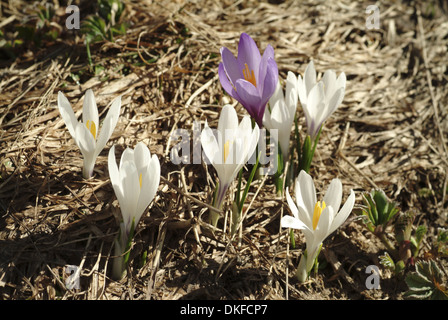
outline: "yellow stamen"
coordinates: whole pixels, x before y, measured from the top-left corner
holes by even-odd
[[[224,145],[224,151],[223,155],[224,159],[223,158],[225,164],[227,158],[229,154],[229,151],[230,141],[226,141],[226,143]]]
[[[317,227],[322,211],[325,209],[326,205],[324,201],[322,201],[322,207],[319,200],[315,205],[313,215],[313,229],[314,231]]]
[[[140,188],[142,188],[142,174],[140,174],[139,179]]]
[[[94,121],[87,120],[86,125],[88,129],[91,133],[93,136],[95,140],[96,138],[96,126],[94,122]],[[89,127],[90,122],[91,124]]]
[[[245,65],[245,69],[243,69],[243,75],[245,79],[246,80],[253,84],[256,88],[256,79],[253,70],[249,70],[247,63]]]

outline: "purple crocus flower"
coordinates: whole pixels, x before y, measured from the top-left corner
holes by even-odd
[[[263,117],[267,103],[275,91],[278,80],[278,70],[277,65],[274,59],[274,48],[270,45],[267,46],[262,56],[254,40],[247,33],[242,33],[239,41],[237,58],[232,54],[230,50],[224,47],[220,50],[222,58],[218,71],[221,84],[225,91],[243,105],[251,116],[257,123],[260,128],[263,126]]]

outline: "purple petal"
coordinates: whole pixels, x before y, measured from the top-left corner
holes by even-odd
[[[263,113],[261,113],[261,119],[259,115],[259,110],[261,103],[261,99],[258,91],[256,87],[246,80],[241,79],[236,82],[236,89],[240,98],[239,102],[245,107],[248,112],[256,121],[259,126],[262,125],[262,119]]]
[[[239,101],[239,97],[233,86],[228,77],[224,67],[223,63],[220,63],[218,69],[219,79],[221,84],[223,88],[228,94],[234,98]]]
[[[221,50],[222,63],[224,67],[224,69],[231,83],[235,83],[237,79],[243,78],[242,69],[240,69],[239,65],[236,58],[230,50],[224,47]]]
[[[259,75],[259,67],[261,59],[260,52],[254,40],[246,33],[242,33],[240,37],[238,48],[238,55],[237,60],[240,68],[242,71],[247,63],[249,69],[254,71],[255,78],[258,79]]]
[[[263,88],[263,79],[265,79],[267,71],[268,65],[268,61],[274,59],[274,50],[272,46],[268,45],[265,50],[261,59],[260,65],[259,68],[259,75],[257,80],[261,81],[260,82],[260,86],[262,86],[259,88],[262,92]]]
[[[267,62],[266,74],[264,79],[263,82],[263,90],[261,91],[262,95],[262,101],[263,103],[267,103],[274,93],[276,89],[278,81],[278,69],[275,60],[271,59],[270,58]]]

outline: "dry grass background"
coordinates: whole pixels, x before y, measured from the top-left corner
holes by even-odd
[[[304,244],[301,240],[296,250],[288,250],[287,231],[279,228],[280,216],[289,212],[285,201],[276,196],[272,181],[255,180],[247,202],[253,201],[245,219],[241,245],[228,241],[223,234],[212,235],[204,222],[214,185],[215,171],[204,164],[176,165],[170,161],[170,149],[177,141],[170,141],[170,134],[175,128],[192,130],[194,121],[207,121],[214,127],[226,97],[217,77],[220,47],[227,45],[235,54],[240,33],[249,33],[263,50],[269,42],[274,48],[280,76],[284,79],[288,71],[303,74],[306,64],[313,58],[317,71],[330,69],[347,74],[347,90],[343,103],[325,126],[312,167],[318,190],[323,190],[333,177],[343,180],[345,200],[351,187],[356,191],[358,205],[361,193],[377,187],[384,189],[389,198],[398,202],[401,210],[417,209],[419,221],[427,224],[429,230],[424,247],[428,249],[438,226],[447,227],[447,104],[448,22],[446,8],[433,1],[379,1],[381,29],[368,31],[365,26],[367,1],[169,1],[143,1],[126,1],[126,17],[131,23],[126,35],[118,37],[114,43],[103,42],[92,47],[92,62],[105,68],[97,75],[87,72],[86,50],[79,31],[64,30],[65,10],[61,2],[55,19],[62,31],[60,39],[40,48],[29,47],[13,60],[1,60],[0,101],[0,289],[1,299],[398,299],[407,288],[403,280],[382,269],[380,289],[367,290],[365,268],[372,264],[379,265],[378,258],[386,250],[373,236],[364,230],[353,215],[342,228],[325,241],[321,259],[328,264],[310,282],[298,284],[293,275]],[[109,279],[113,242],[118,230],[116,219],[119,208],[108,178],[106,155],[110,146],[116,143],[118,155],[126,146],[134,147],[139,140],[145,142],[161,161],[162,178],[158,194],[139,224],[132,251],[129,274],[120,282]],[[94,177],[86,182],[81,176],[82,159],[60,116],[56,103],[57,92],[62,90],[80,115],[84,92],[89,88],[94,90],[101,118],[116,95],[124,96],[120,120],[108,144],[97,160]],[[20,1],[1,1],[1,28],[11,30],[29,16],[29,3]],[[64,284],[66,264],[82,266],[81,290],[67,290]],[[300,125],[304,131],[303,113],[299,105]],[[147,261],[142,263],[142,253],[147,251]],[[237,104],[239,115],[246,111]],[[80,75],[78,84],[73,79],[73,75]]]

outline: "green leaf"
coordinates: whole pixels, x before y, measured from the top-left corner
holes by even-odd
[[[380,264],[381,264],[386,267],[392,270],[395,270],[395,264],[393,260],[390,255],[386,252],[385,252],[383,256],[379,256],[380,260]]]
[[[416,264],[416,272],[408,274],[405,281],[409,288],[409,289],[404,295],[405,297],[419,299],[439,299],[448,300],[448,291],[443,284],[444,283],[444,276],[434,260],[428,261],[421,261]]]

